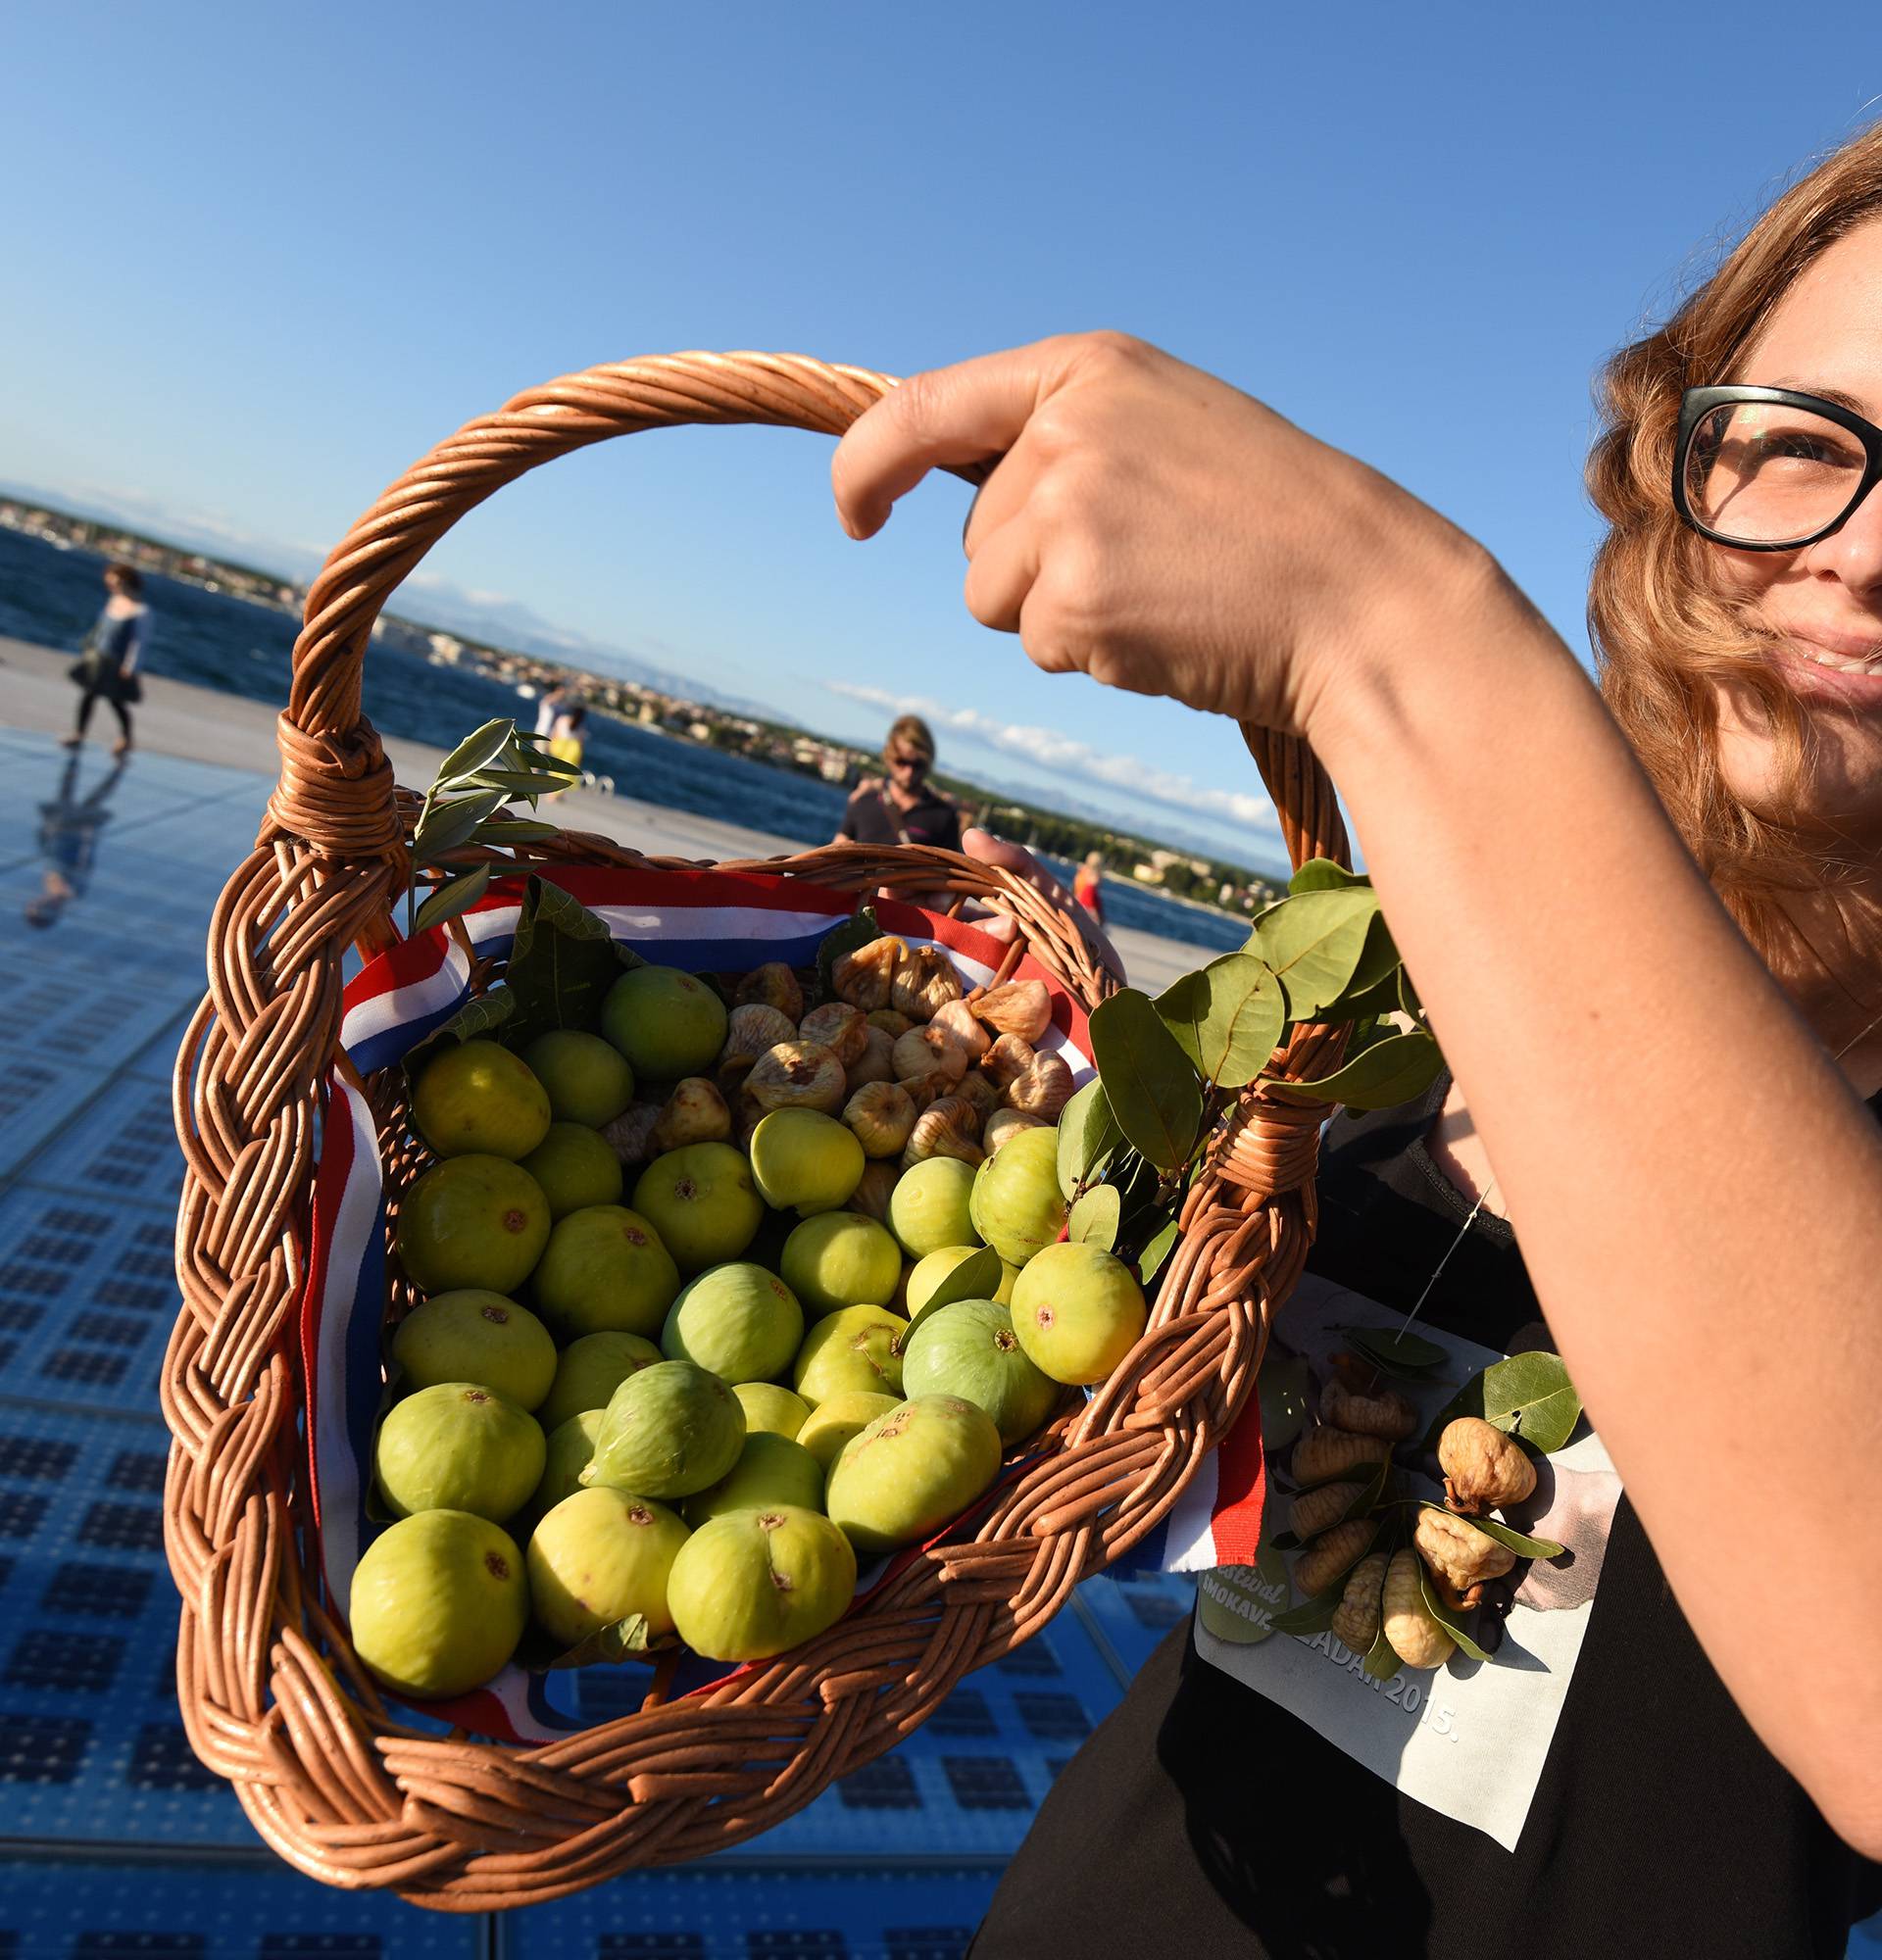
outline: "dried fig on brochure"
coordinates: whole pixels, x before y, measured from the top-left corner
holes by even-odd
[[[908,950],[900,939],[886,935],[835,959],[831,971],[832,988],[838,999],[867,1016],[890,1007],[895,971]]]
[[[754,1065],[743,1085],[744,1096],[766,1111],[791,1106],[810,1107],[833,1114],[842,1106],[848,1090],[844,1070],[834,1054],[819,1044],[801,1041],[784,1041],[766,1053]]]
[[[968,1004],[973,1015],[997,1035],[1014,1035],[1030,1045],[1038,1041],[1052,1021],[1052,1003],[1049,990],[1041,980],[1026,980],[1006,982],[975,997]]]
[[[1295,1568],[1295,1581],[1310,1598],[1326,1591],[1338,1578],[1367,1552],[1380,1528],[1376,1520],[1361,1519],[1338,1525],[1321,1535],[1300,1557]]]
[[[1357,1393],[1336,1377],[1326,1381],[1320,1400],[1321,1421],[1350,1433],[1381,1437],[1394,1443],[1409,1439],[1417,1425],[1417,1413],[1411,1401],[1395,1391],[1383,1388],[1368,1394]]]
[[[1310,1487],[1347,1474],[1362,1465],[1378,1463],[1390,1457],[1391,1446],[1385,1439],[1352,1434],[1325,1426],[1315,1426],[1303,1433],[1295,1445],[1289,1468],[1296,1483]]]
[[[1459,1417],[1447,1425],[1440,1438],[1437,1454],[1444,1474],[1447,1500],[1454,1510],[1468,1515],[1522,1501],[1533,1493],[1538,1478],[1533,1460],[1517,1440],[1478,1417]]]
[[[696,1143],[728,1140],[732,1134],[732,1118],[725,1101],[713,1083],[701,1077],[688,1077],[676,1084],[653,1128],[652,1141],[656,1152],[663,1152]]]
[[[1382,1630],[1389,1644],[1404,1664],[1415,1668],[1432,1668],[1442,1665],[1456,1650],[1456,1642],[1426,1608],[1418,1567],[1418,1554],[1408,1547],[1394,1553],[1385,1576],[1382,1604]]]
[[[737,989],[734,1005],[765,1004],[775,1008],[790,1019],[794,1029],[805,1013],[803,991],[797,976],[786,963],[775,961],[765,963],[744,976]]]
[[[918,948],[911,950],[895,969],[889,1004],[916,1021],[928,1022],[943,1004],[963,998],[961,979],[945,954],[934,948]]]
[[[1474,1604],[1482,1582],[1502,1576],[1515,1565],[1514,1552],[1463,1520],[1436,1508],[1420,1508],[1413,1534],[1414,1546],[1435,1575],[1449,1582],[1466,1604]]]
[[[839,1001],[814,1008],[801,1021],[796,1032],[803,1041],[820,1044],[830,1050],[847,1070],[863,1054],[867,1045],[868,1027],[864,1015],[854,1006]]]
[[[860,1141],[867,1157],[884,1159],[898,1154],[907,1144],[916,1119],[916,1105],[906,1091],[893,1082],[872,1082],[855,1089],[843,1107],[842,1120]]]
[[[958,1095],[939,1098],[916,1117],[902,1157],[904,1169],[932,1156],[952,1156],[971,1166],[977,1166],[986,1155],[978,1140],[979,1119],[971,1104]]]
[[[1364,1556],[1349,1575],[1340,1604],[1331,1622],[1334,1636],[1356,1654],[1367,1654],[1379,1635],[1383,1607],[1382,1593],[1389,1563],[1386,1553],[1374,1552]]]
[[[1305,1542],[1312,1539],[1340,1521],[1353,1500],[1357,1487],[1349,1482],[1337,1482],[1318,1486],[1302,1493],[1291,1500],[1289,1526],[1295,1537]]]

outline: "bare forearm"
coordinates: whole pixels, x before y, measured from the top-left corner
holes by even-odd
[[[1882,1146],[1873,1123],[1724,914],[1667,824],[1630,753],[1568,653],[1506,581],[1478,566],[1440,624],[1355,659],[1311,731],[1349,803],[1381,900],[1482,1135],[1551,1326],[1699,1638],[1749,1718],[1848,1837],[1882,1851],[1882,1801],[1873,1773],[1882,1732],[1882,1565],[1857,1551],[1882,1497]],[[1807,1636],[1815,1685],[1805,1694],[1785,1657]]]

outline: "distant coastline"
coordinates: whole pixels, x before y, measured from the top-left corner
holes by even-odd
[[[531,700],[559,683],[576,686],[592,710],[644,729],[783,768],[846,790],[879,768],[879,758],[851,744],[544,656],[452,633],[401,615],[381,614],[372,636],[438,666],[468,668]],[[976,822],[1060,861],[1075,862],[1096,850],[1110,878],[1128,881],[1187,907],[1230,917],[1247,917],[1279,894],[1275,879],[1247,865],[1169,847],[1156,839],[1013,799],[966,778],[940,773],[935,780]],[[260,568],[187,549],[115,523],[13,496],[0,496],[0,525],[63,550],[79,549],[121,559],[174,580],[298,616],[306,586]]]

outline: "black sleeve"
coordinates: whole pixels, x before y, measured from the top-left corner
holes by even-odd
[[[856,820],[860,804],[865,792],[859,789],[850,796],[836,833],[837,838],[855,840],[857,836]]]

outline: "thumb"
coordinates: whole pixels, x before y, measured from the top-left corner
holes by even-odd
[[[912,375],[866,412],[840,440],[832,459],[832,485],[840,520],[853,538],[870,537],[885,523],[894,504],[935,466],[957,467],[996,459],[1011,448],[1041,401],[1061,387],[1076,361],[1076,343],[1064,336]]]

